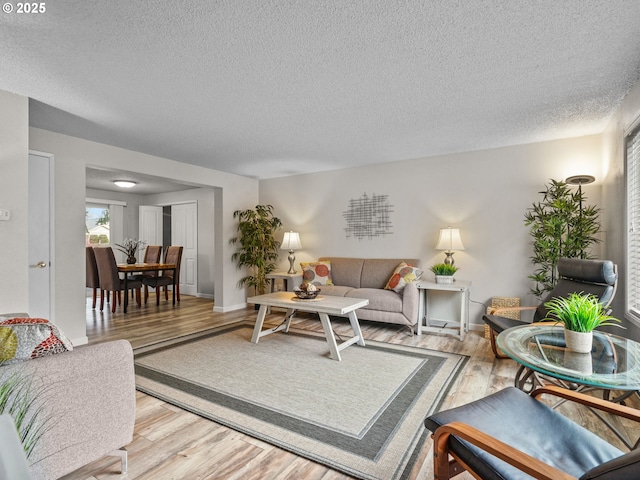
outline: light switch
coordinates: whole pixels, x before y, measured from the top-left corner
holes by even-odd
[[[6,221],[10,220],[11,216],[11,212],[8,210],[0,209],[0,221]]]

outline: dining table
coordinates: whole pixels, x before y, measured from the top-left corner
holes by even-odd
[[[117,264],[118,272],[124,273],[124,293],[123,312],[126,313],[128,305],[128,275],[132,273],[137,273],[154,272],[159,273],[165,270],[173,270],[172,301],[174,307],[176,302],[176,286],[175,282],[177,278],[176,264],[164,263],[134,263],[136,264],[120,263],[122,264]]]

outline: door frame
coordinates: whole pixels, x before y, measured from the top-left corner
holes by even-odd
[[[50,153],[29,149],[28,156],[37,156],[49,159],[49,237],[48,241],[49,245],[49,263],[48,267],[49,275],[49,320],[55,324],[55,267],[56,263],[55,258],[55,170],[55,155]],[[29,284],[29,299],[33,293],[31,289],[31,284]],[[29,241],[31,241],[31,234],[29,231]],[[29,258],[28,268],[31,261]]]

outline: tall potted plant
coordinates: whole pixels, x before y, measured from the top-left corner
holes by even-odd
[[[255,288],[257,294],[265,294],[268,284],[267,275],[276,268],[276,261],[278,257],[278,251],[280,244],[275,238],[275,232],[282,227],[281,221],[273,215],[273,207],[269,205],[257,205],[255,209],[239,210],[234,212],[233,217],[238,220],[237,230],[238,235],[230,240],[230,244],[238,245],[238,249],[232,256],[232,260],[237,263],[238,268],[248,268],[250,273],[239,280],[238,287],[246,286]]]
[[[532,240],[533,254],[530,258],[536,267],[534,273],[528,277],[535,282],[535,287],[531,288],[532,293],[540,297],[553,288],[557,281],[557,263],[560,258],[591,258],[589,248],[600,240],[596,236],[600,230],[599,215],[601,209],[596,206],[583,206],[585,196],[581,189],[573,189],[565,182],[551,179],[545,191],[540,192],[542,200],[534,203],[525,213],[525,225],[529,227]]]

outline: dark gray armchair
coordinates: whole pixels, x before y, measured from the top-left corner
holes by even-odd
[[[596,435],[539,401],[538,397],[547,394],[578,403],[640,423],[640,411],[615,403],[556,386],[547,386],[534,391],[531,396],[513,387],[508,388],[466,405],[431,415],[425,421],[425,427],[433,433],[434,447],[434,479],[439,480],[448,479],[466,470],[476,477],[485,480],[516,480],[532,478],[550,480],[636,480],[640,478],[640,449],[623,452]]]
[[[497,335],[508,328],[542,320],[548,315],[544,304],[555,297],[566,297],[572,293],[582,293],[595,295],[604,307],[608,307],[615,296],[618,278],[616,265],[611,260],[592,260],[569,258],[560,258],[557,265],[558,273],[558,280],[555,286],[541,302],[537,307],[508,307],[495,309],[483,316],[483,321],[490,327],[490,337],[492,349],[497,358],[506,358],[504,354],[499,353],[495,339]],[[514,310],[533,310],[533,318],[528,321],[502,317],[499,313]]]

